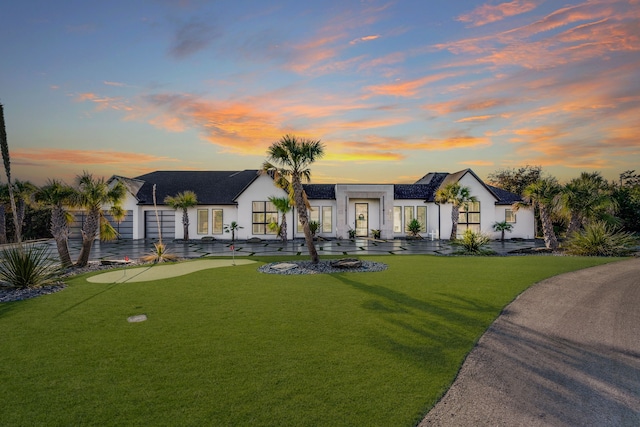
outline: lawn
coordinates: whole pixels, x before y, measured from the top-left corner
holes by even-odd
[[[257,267],[276,258],[254,257],[259,263],[197,271],[183,276],[145,282],[108,284],[88,283],[85,275],[69,280],[66,290],[26,301],[0,304],[0,395],[3,401],[1,425],[267,425],[290,426],[349,425],[414,426],[450,385],[466,355],[504,306],[533,283],[554,275],[612,261],[604,258],[554,257],[440,257],[421,255],[361,257],[368,260],[386,263],[390,267],[384,272],[294,276],[259,274]],[[128,324],[127,317],[146,313],[148,321]]]

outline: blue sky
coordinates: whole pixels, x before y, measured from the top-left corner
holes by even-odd
[[[230,170],[259,168],[269,145],[287,133],[323,141],[327,155],[313,166],[313,182],[411,183],[428,172],[451,172],[470,167],[482,177],[499,169],[535,164],[564,181],[584,171],[598,171],[613,180],[624,170],[640,169],[640,0],[545,1],[541,0],[485,1],[209,1],[59,1],[23,0],[4,5],[0,20],[0,58],[0,101],[4,106],[14,177],[41,183],[52,177],[70,181],[84,170],[106,177],[116,174],[133,177],[154,170]]]

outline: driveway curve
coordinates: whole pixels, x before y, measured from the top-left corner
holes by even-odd
[[[640,258],[627,260],[560,275],[541,282],[527,290],[508,306],[480,340],[465,361],[453,385],[437,405],[428,413],[418,426],[640,426]]]

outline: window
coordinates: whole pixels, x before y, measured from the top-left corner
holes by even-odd
[[[505,212],[505,222],[510,223],[516,223],[516,217],[515,212],[511,209],[506,209]]]
[[[209,213],[208,209],[198,209],[197,212],[197,234],[208,234],[208,213]]]
[[[320,211],[318,207],[311,206],[313,207],[310,207],[307,213],[309,222],[313,221],[320,222]],[[302,225],[298,216],[297,227],[297,232],[302,234],[303,230]]]
[[[480,202],[466,202],[460,207],[458,229],[458,235],[460,236],[466,231],[464,230],[470,229],[475,232],[480,232]]]
[[[332,224],[332,207],[330,206],[323,206],[322,209],[322,232],[325,233],[331,233],[333,229]]]
[[[221,209],[213,209],[212,212],[212,234],[222,234],[223,232],[223,210]]]
[[[417,220],[420,222],[421,226],[420,232],[425,232],[426,230],[427,218],[427,207],[425,206],[417,206],[416,211],[417,209]]]
[[[278,222],[278,213],[273,203],[266,201],[254,201],[252,204],[252,234],[256,235],[263,234],[275,234],[275,230],[269,230],[269,224],[273,222]]]
[[[402,232],[402,207],[398,206],[394,206],[393,211],[393,229],[394,233],[398,233]]]
[[[408,232],[408,228],[409,224],[414,218],[414,207],[412,206],[405,206],[404,209],[404,216],[405,226],[404,228],[405,232]]]

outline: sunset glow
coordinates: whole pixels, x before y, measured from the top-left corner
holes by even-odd
[[[70,181],[84,170],[107,177],[114,174],[133,177],[154,170],[220,170],[259,169],[269,145],[288,133],[323,141],[327,155],[312,167],[313,182],[412,182],[429,172],[451,172],[470,167],[483,178],[497,169],[535,164],[564,181],[584,171],[600,171],[607,179],[616,179],[621,172],[640,167],[640,0],[570,0],[561,3],[539,0],[455,2],[449,1],[375,1],[310,2],[241,0],[236,2],[162,1],[136,2],[121,1],[62,4],[41,0],[27,0],[5,4],[0,19],[1,36],[0,99],[3,103],[14,177],[41,184],[51,177]]]

